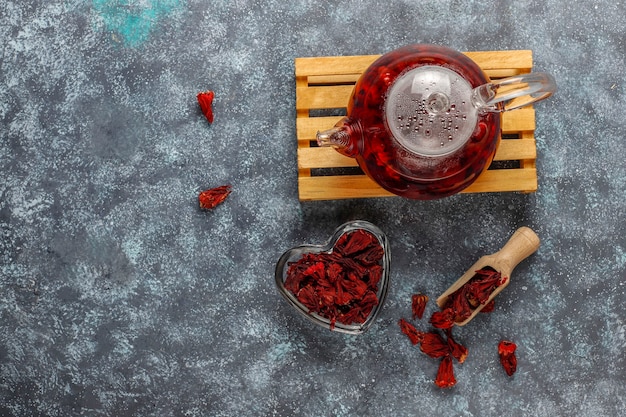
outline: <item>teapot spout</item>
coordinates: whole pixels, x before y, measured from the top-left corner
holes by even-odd
[[[358,145],[360,135],[358,133],[360,130],[357,125],[346,117],[344,117],[332,128],[328,130],[317,132],[316,139],[319,146],[324,147],[333,147],[342,154],[351,157],[355,157],[358,152]]]

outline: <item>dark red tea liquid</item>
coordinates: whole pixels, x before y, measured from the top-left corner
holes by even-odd
[[[418,155],[400,144],[390,132],[394,128],[388,125],[385,114],[385,102],[388,98],[389,90],[396,80],[414,68],[427,65],[442,66],[459,74],[474,88],[489,82],[480,68],[466,56],[451,49],[432,45],[411,45],[383,55],[363,74],[355,86],[348,108],[348,120],[357,122],[350,127],[360,130],[363,139],[358,150],[357,161],[366,174],[387,190],[395,194],[414,199],[435,199],[455,194],[470,185],[490,164],[500,139],[500,113],[479,113],[475,129],[465,144],[456,151],[443,155]]]

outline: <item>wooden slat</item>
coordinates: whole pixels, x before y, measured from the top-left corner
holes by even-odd
[[[347,157],[341,154],[331,147],[302,147],[298,149],[298,168],[331,168],[354,167],[358,165],[354,158]],[[527,159],[536,159],[536,145],[534,139],[506,139],[502,140],[494,157],[494,161],[501,161]]]
[[[503,134],[509,134],[535,130],[536,126],[535,121],[535,111],[533,107],[526,107],[502,113],[501,129]]]
[[[299,178],[299,188],[300,192],[299,199],[303,201],[344,199],[357,198],[386,197],[395,195],[383,189],[367,176],[361,175],[332,176],[304,177]],[[492,192],[511,192],[515,191],[532,192],[537,191],[537,183],[536,170],[531,168],[510,170],[487,170],[472,184],[461,193]]]
[[[528,107],[503,113],[501,125],[502,133],[509,134],[535,130],[535,111],[533,107]],[[299,118],[296,121],[297,137],[299,141],[311,141],[316,139],[316,132],[326,130],[331,128],[343,117],[339,116]]]
[[[295,65],[296,69],[295,73],[296,77],[321,76],[332,74],[360,74],[366,70],[380,55],[365,55],[363,56],[347,56],[313,57],[295,58]],[[492,70],[513,69],[529,72],[532,67],[532,50],[513,50],[511,51],[488,51],[464,52],[464,54],[470,58],[485,71]]]
[[[315,109],[338,108],[342,108],[346,106],[354,88],[352,85],[339,85],[341,86],[323,87],[316,87],[296,88],[296,109]]]
[[[298,118],[296,121],[296,125],[297,139],[300,141],[307,141],[316,140],[316,132],[326,130],[332,128],[343,116],[331,116],[329,117]]]
[[[332,168],[353,167],[358,166],[356,159],[344,156],[331,147],[303,147],[298,149],[298,168]]]
[[[511,51],[487,51],[465,52],[464,54],[472,59],[483,71],[507,69],[516,69],[529,73],[533,65],[532,50],[513,50]]]
[[[304,77],[320,75],[337,74],[360,74],[366,70],[380,55],[365,55],[361,56],[351,56],[307,57],[295,59],[295,73],[296,77]]]
[[[536,159],[536,144],[534,138],[532,139],[509,139],[501,140],[500,144],[494,157],[494,161],[504,161],[526,159]]]
[[[392,196],[394,195],[384,190],[368,177],[363,175],[353,176],[344,176],[299,177],[299,199],[303,201],[320,200],[327,200],[357,198],[382,197]]]

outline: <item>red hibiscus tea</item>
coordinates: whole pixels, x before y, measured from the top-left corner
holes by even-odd
[[[460,191],[470,185],[491,162],[500,138],[500,116],[496,113],[480,113],[470,100],[473,89],[487,83],[488,79],[477,65],[467,57],[450,49],[429,45],[411,45],[385,54],[374,62],[357,81],[347,107],[347,117],[336,126],[343,131],[330,130],[318,135],[318,141],[323,147],[332,144],[340,152],[357,159],[359,165],[367,175],[388,191],[409,198],[428,199],[444,197]]]

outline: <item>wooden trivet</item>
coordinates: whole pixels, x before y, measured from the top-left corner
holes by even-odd
[[[360,171],[355,159],[343,156],[331,147],[316,147],[316,133],[331,128],[344,115],[354,85],[360,76],[380,55],[362,56],[312,57],[295,59],[298,160],[299,199],[303,201],[393,196]],[[533,192],[537,190],[535,126],[535,111],[532,106],[502,113],[502,139],[492,164],[473,184],[463,191],[468,193],[485,192]],[[468,52],[464,53],[477,63],[491,79],[498,79],[532,71],[532,50],[513,50],[506,51]]]

